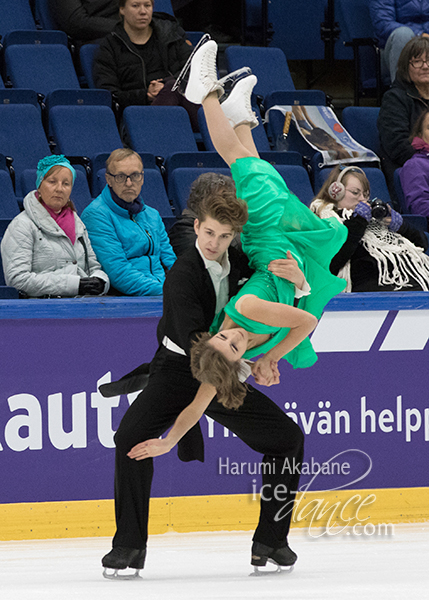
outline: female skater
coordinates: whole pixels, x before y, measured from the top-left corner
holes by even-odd
[[[221,106],[218,99],[219,86],[216,75],[216,43],[210,40],[198,50],[192,59],[190,75],[185,94],[190,101],[202,103],[210,134],[216,149],[230,166],[239,197],[248,203],[249,217],[242,234],[243,248],[256,272],[225,309],[226,316],[217,320],[215,327],[223,319],[221,331],[211,338],[203,335],[203,341],[196,344],[191,354],[193,374],[203,384],[194,400],[179,416],[166,438],[148,440],[133,447],[127,456],[139,460],[168,452],[177,442],[200,418],[214,396],[227,408],[239,408],[247,389],[239,380],[243,367],[241,357],[249,358],[264,354],[254,365],[252,370],[258,382],[269,385],[279,382],[277,363],[282,356],[295,367],[310,367],[317,358],[307,337],[315,327],[327,301],[343,289],[345,282],[332,275],[329,270],[330,261],[346,240],[347,230],[336,219],[320,220],[289,191],[283,179],[272,166],[259,158],[251,132],[257,121],[251,108],[250,97],[257,78],[251,74],[237,83],[227,100]],[[291,255],[296,259],[311,287],[311,294],[299,300],[300,308],[294,308],[294,285],[273,275],[266,267],[273,258],[287,257]]]

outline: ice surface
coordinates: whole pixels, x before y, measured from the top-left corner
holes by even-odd
[[[145,569],[141,573],[142,579],[129,581],[109,581],[102,577],[101,557],[110,549],[111,539],[97,538],[0,542],[1,575],[0,580],[0,600],[119,600],[162,600],[247,599],[270,600],[278,598],[296,600],[381,600],[427,598],[429,583],[429,523],[408,525],[395,525],[393,534],[388,535],[371,529],[366,532],[337,531],[335,535],[326,535],[320,530],[310,532],[300,529],[293,529],[289,537],[290,546],[299,554],[299,559],[292,573],[257,577],[249,576],[253,571],[250,561],[251,532],[228,532],[179,534],[172,533],[150,537]]]

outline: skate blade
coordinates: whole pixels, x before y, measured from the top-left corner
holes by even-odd
[[[197,50],[205,43],[211,39],[210,35],[206,32],[201,38],[197,44],[194,48],[192,52],[178,76],[176,80],[171,89],[173,92],[177,90],[182,95],[184,95],[186,88],[189,73],[192,60]]]
[[[223,88],[223,92],[219,99],[219,103],[221,104],[228,98],[236,84],[243,79],[251,75],[252,71],[250,67],[243,67],[229,74],[227,77],[223,78],[219,81]]]
[[[268,562],[272,563],[276,568],[265,568],[267,567],[262,568],[254,565],[254,572],[248,576],[254,576],[258,577],[263,576],[270,576],[288,574],[292,572],[294,568],[294,565],[282,567],[273,561],[268,558]]]
[[[109,580],[132,580],[141,579],[143,578],[139,575],[140,571],[139,569],[136,569],[134,573],[128,573],[120,574],[119,569],[109,569],[105,566],[103,573],[103,577]]]

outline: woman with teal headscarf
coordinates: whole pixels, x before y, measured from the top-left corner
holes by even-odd
[[[101,295],[107,293],[110,284],[108,276],[103,272],[92,248],[84,225],[77,214],[70,197],[76,176],[76,171],[64,155],[51,155],[40,160],[37,166],[36,189],[28,194],[24,199],[24,209],[9,225],[4,235],[1,245],[1,253],[6,284],[19,290],[23,297],[71,297],[79,295]]]

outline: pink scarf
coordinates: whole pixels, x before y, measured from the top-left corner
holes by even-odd
[[[56,213],[43,202],[42,199],[41,203],[58,225],[65,233],[68,236],[74,246],[76,240],[75,223],[74,214],[71,208],[66,206],[62,209],[60,213]]]
[[[419,151],[423,151],[429,153],[429,144],[419,137],[415,137],[412,141],[412,145],[415,150]]]

